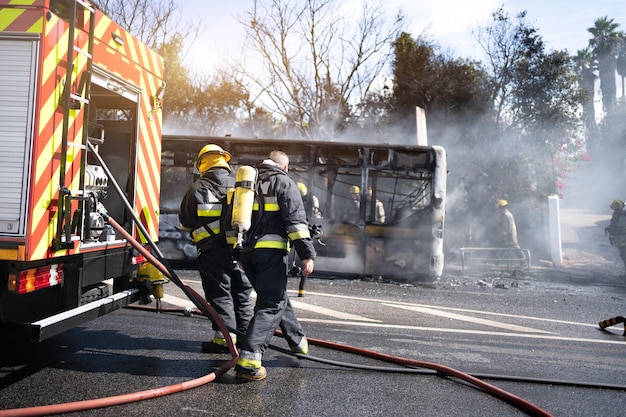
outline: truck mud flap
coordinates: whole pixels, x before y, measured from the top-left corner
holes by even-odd
[[[30,324],[30,340],[34,342],[40,342],[64,331],[107,314],[124,307],[139,300],[139,289],[129,289],[104,298],[52,316]]]

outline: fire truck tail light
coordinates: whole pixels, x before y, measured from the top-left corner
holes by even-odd
[[[63,264],[54,264],[34,269],[23,270],[19,274],[19,279],[15,282],[16,275],[11,274],[9,277],[9,289],[12,285],[15,291],[16,288],[18,294],[22,294],[38,290],[44,288],[62,284],[63,280]]]

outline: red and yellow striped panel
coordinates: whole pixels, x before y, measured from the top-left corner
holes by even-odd
[[[65,75],[69,29],[67,24],[53,14],[47,14],[46,1],[40,0],[6,0],[0,2],[0,29],[4,32],[36,33],[40,35],[39,49],[37,90],[34,117],[33,163],[30,187],[30,199],[25,257],[27,261],[51,257],[50,248],[56,232],[57,214],[57,202],[59,197],[60,159],[62,148],[63,108],[59,106]],[[70,189],[79,188],[81,168],[81,148],[72,144],[80,145],[82,141],[83,116],[81,110],[73,110],[70,114],[68,136],[68,143],[64,186]],[[86,66],[86,58],[79,56],[74,62],[73,84]],[[80,47],[86,47],[85,37],[77,36],[76,44]]]
[[[138,87],[142,90],[139,106],[139,137],[137,153],[136,186],[136,204],[135,213],[141,221],[153,240],[158,238],[158,218],[159,212],[162,118],[161,112],[153,109],[154,102],[153,98],[162,83],[163,75],[163,61],[161,57],[104,15],[97,13],[96,18],[94,57],[98,64],[125,80]],[[136,229],[135,237],[141,236]]]
[[[63,109],[60,105],[66,68],[69,25],[48,11],[49,0],[0,0],[0,31],[39,33],[41,37],[38,68],[39,75],[35,119],[36,136],[33,145],[34,158],[30,202],[29,231],[26,241],[26,260],[34,260],[75,253],[81,248],[77,244],[74,250],[52,252],[51,247],[57,232],[59,185],[62,149]],[[97,10],[93,62],[140,89],[138,145],[135,196],[137,216],[141,218],[152,239],[157,239],[158,231],[161,139],[162,114],[153,110],[154,95],[162,83],[163,59],[121,28]],[[67,154],[64,186],[71,190],[78,190],[81,177],[81,147],[83,131],[83,108],[70,111]],[[72,78],[72,91],[76,92],[76,85],[87,64],[87,59],[79,54],[75,54]],[[74,45],[87,51],[88,35],[78,29],[75,33]],[[83,21],[86,29],[90,14],[85,10]],[[123,41],[117,43],[112,34]]]

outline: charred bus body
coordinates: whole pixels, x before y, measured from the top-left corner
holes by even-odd
[[[252,139],[221,137],[163,135],[161,199],[161,217],[159,237],[160,248],[170,260],[195,260],[195,248],[186,233],[180,229],[178,218],[179,205],[186,188],[194,179],[193,164],[199,150],[208,143],[214,143],[231,152],[233,156],[230,162],[234,170],[241,165],[257,165],[273,150],[281,150],[287,153],[290,159],[289,173],[295,181],[304,183],[309,194],[314,195],[319,202],[320,217],[309,218],[309,223],[318,225],[322,232],[321,241],[316,243],[317,253],[315,277],[380,277],[410,282],[432,280],[441,276],[443,269],[443,240],[447,167],[444,148],[436,146],[417,146],[274,139]],[[384,219],[375,215],[381,204],[384,210]]]

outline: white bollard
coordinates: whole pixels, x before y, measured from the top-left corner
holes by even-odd
[[[560,223],[559,204],[559,199],[557,195],[550,195],[548,198],[548,226],[549,248],[552,262],[554,266],[562,266],[562,256],[561,233]]]

